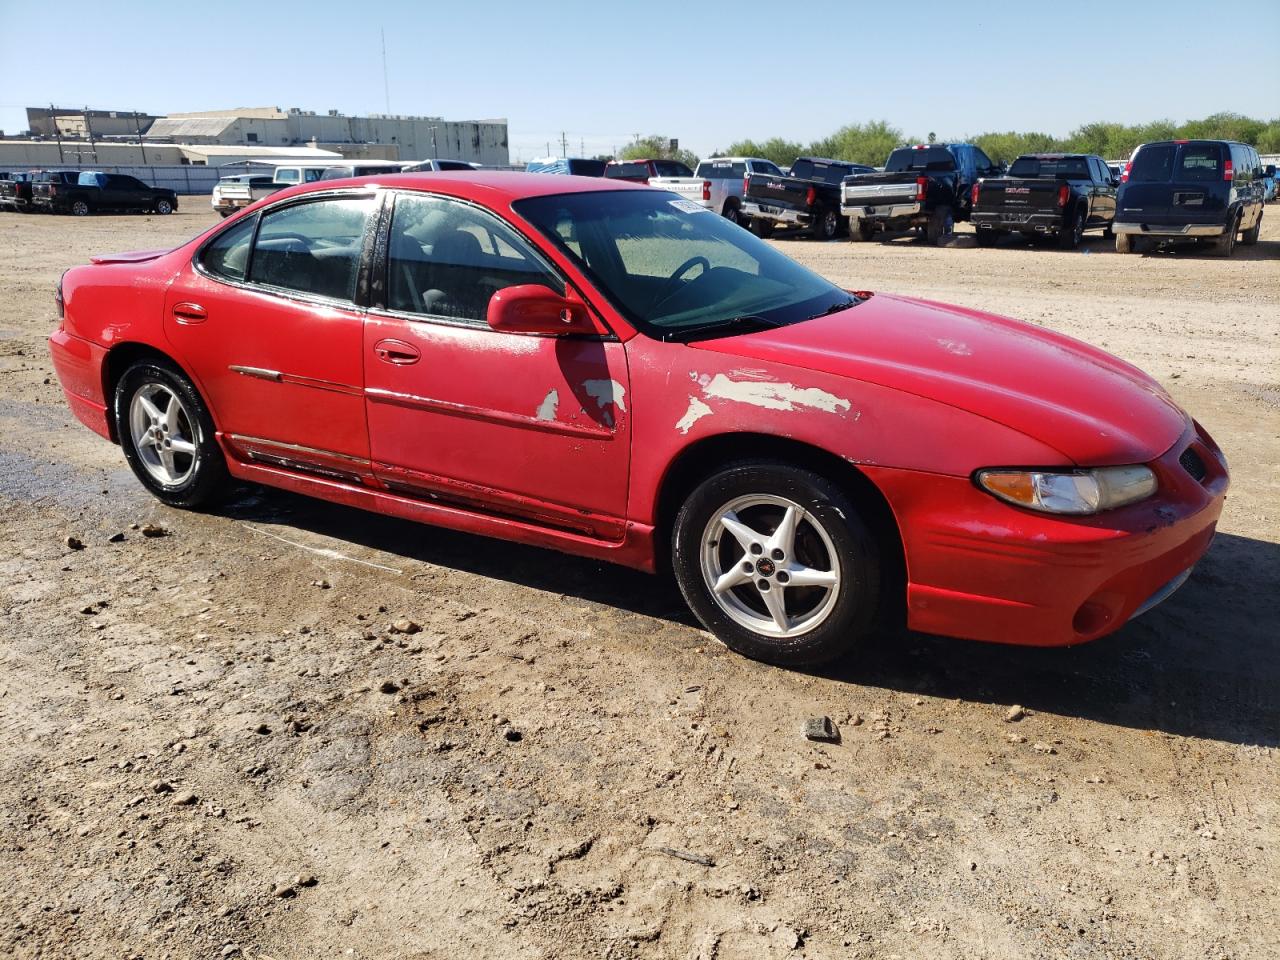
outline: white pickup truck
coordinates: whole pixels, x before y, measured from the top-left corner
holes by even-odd
[[[777,165],[766,159],[746,157],[719,157],[700,161],[692,177],[654,177],[649,180],[649,186],[670,191],[722,215],[736,223],[744,226],[747,220],[741,213],[741,204],[747,178],[754,173],[781,177],[782,173]]]
[[[213,188],[211,202],[213,209],[225,218],[245,207],[291,184],[278,182],[271,175],[251,175],[247,174],[221,178]]]

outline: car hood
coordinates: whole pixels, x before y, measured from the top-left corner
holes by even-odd
[[[851,309],[798,324],[754,334],[693,343],[694,348],[778,363],[887,387],[944,403],[1009,427],[1052,447],[1079,466],[1098,466],[1151,461],[1167,451],[1185,431],[1188,417],[1156,382],[1132,365],[1084,343],[1024,322],[949,305],[879,293]]]

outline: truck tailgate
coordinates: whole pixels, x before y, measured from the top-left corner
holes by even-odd
[[[811,181],[796,178],[780,177],[767,174],[753,174],[748,179],[745,198],[762,204],[804,210],[809,207],[808,198],[809,191],[814,185]]]
[[[896,173],[875,173],[859,174],[846,179],[842,184],[841,193],[843,202],[850,205],[881,205],[912,202],[916,200],[918,191],[918,174],[914,171]]]
[[[669,191],[678,195],[682,198],[701,203],[710,190],[710,182],[699,177],[657,177],[650,178],[649,185],[655,188]]]
[[[1057,213],[1061,208],[1059,202],[1060,188],[1064,185],[1064,181],[1046,178],[1030,179],[999,178],[983,180],[980,185],[977,204],[973,207],[975,213],[997,212],[1018,214],[1027,213]]]

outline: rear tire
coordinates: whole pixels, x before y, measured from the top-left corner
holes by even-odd
[[[749,227],[750,231],[758,237],[762,239],[767,239],[773,235],[774,230],[774,226],[773,222],[764,220],[759,218],[753,218],[750,222]]]
[[[850,233],[850,241],[868,242],[873,239],[875,232],[875,227],[874,222],[866,219],[859,219],[855,228],[851,220]]]
[[[1083,238],[1085,218],[1085,211],[1077,206],[1069,215],[1069,220],[1064,226],[1058,238],[1060,248],[1069,250],[1078,248]]]
[[[736,202],[728,201],[723,210],[723,217],[733,223],[742,226],[742,218],[739,207]]]
[[[113,413],[118,437],[127,462],[145,488],[168,506],[194,510],[217,502],[229,487],[229,475],[221,448],[216,441],[214,424],[205,404],[185,374],[168,361],[158,358],[139,360],[126,370],[113,393]]]
[[[1224,257],[1230,257],[1233,252],[1240,226],[1240,218],[1236,216],[1222,235],[1214,241],[1213,250],[1217,255]]]
[[[938,207],[930,215],[929,220],[925,228],[925,234],[927,242],[936,246],[941,246],[945,244],[954,232],[954,219],[951,209],[944,207]]]
[[[815,214],[811,229],[814,240],[829,241],[835,238],[839,232],[841,217],[837,211],[829,209]]]
[[[778,461],[743,461],[730,464],[698,486],[679,510],[672,536],[672,565],[682,593],[701,622],[734,651],[753,659],[783,666],[804,666],[826,662],[847,654],[872,632],[881,598],[881,561],[877,543],[851,499],[831,479]],[[790,537],[783,522],[789,513],[795,520]]]
[[[1127,254],[1135,252],[1133,235],[1129,234],[1115,234],[1116,252],[1120,254]]]
[[[993,230],[976,230],[976,243],[980,247],[992,248],[997,246],[1000,236],[1000,231]]]
[[[1254,245],[1259,241],[1260,230],[1262,219],[1262,213],[1260,212],[1257,220],[1252,228],[1244,231],[1241,235],[1241,243],[1250,246]]]

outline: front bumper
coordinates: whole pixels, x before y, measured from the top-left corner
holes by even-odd
[[[1113,223],[1113,232],[1117,234],[1128,234],[1159,237],[1219,237],[1226,232],[1226,224],[1191,224],[1169,225],[1122,222]]]
[[[869,467],[864,470],[887,497],[901,530],[908,575],[907,598],[909,628],[920,631],[985,641],[1034,646],[1064,646],[1091,641],[1112,632],[1167,597],[1205,553],[1211,543],[1229,482],[1225,458],[1204,431],[1191,426],[1176,445],[1149,465],[1157,475],[1160,489],[1146,501],[1090,517],[1060,517],[1012,507],[979,490],[969,479]],[[1189,448],[1204,466],[1204,477],[1198,480],[1178,460]]]
[[[774,222],[806,227],[812,223],[812,217],[810,213],[797,211],[792,209],[763,204],[753,201],[744,201],[741,205],[741,212],[746,216],[753,219],[760,219]]]
[[[50,353],[56,373],[71,411],[83,423],[95,432],[108,439],[113,439],[104,392],[102,375],[106,349],[96,344],[68,333],[60,327],[49,338]]]

